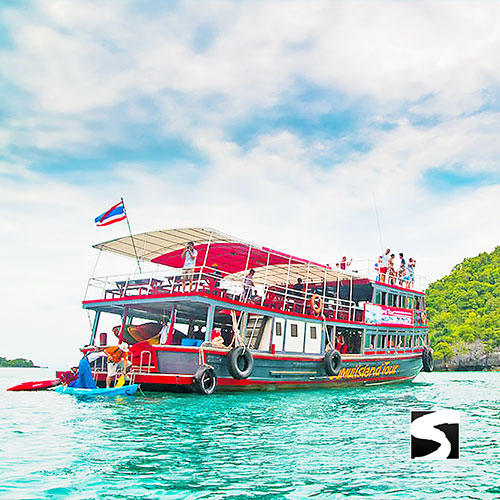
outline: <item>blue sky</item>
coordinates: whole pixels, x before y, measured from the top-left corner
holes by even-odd
[[[2,3],[0,10],[0,231],[4,244],[0,257],[9,264],[6,279],[13,283],[28,281],[36,297],[31,304],[42,325],[53,322],[53,303],[59,303],[58,315],[75,328],[77,340],[87,338],[86,321],[80,308],[82,289],[93,262],[92,244],[124,234],[126,227],[94,228],[92,219],[124,195],[134,231],[186,226],[211,226],[247,239],[329,264],[346,254],[362,259],[377,256],[381,241],[418,259],[420,273],[436,280],[464,258],[498,245],[500,184],[499,95],[500,84],[498,20],[500,4],[494,2],[320,1],[167,2],[46,0]],[[25,312],[13,293],[6,299],[13,318]],[[61,287],[47,288],[59,273],[72,279]],[[42,341],[30,337],[33,353],[44,349]],[[377,228],[374,199],[380,216],[381,236]],[[5,347],[8,355],[15,355],[16,342]],[[75,338],[68,338],[64,349],[74,349]]]

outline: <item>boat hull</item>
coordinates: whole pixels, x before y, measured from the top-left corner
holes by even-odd
[[[212,366],[217,377],[217,392],[248,390],[265,390],[372,385],[408,382],[418,375],[422,368],[421,352],[404,355],[374,356],[343,356],[340,371],[337,376],[330,376],[325,372],[324,357],[320,355],[308,356],[309,355],[276,354],[253,352],[254,367],[251,374],[248,378],[240,380],[233,378],[228,369],[228,350],[209,348],[203,354],[205,364]],[[193,378],[199,366],[200,358],[199,349],[193,347],[155,346],[152,353],[152,364],[145,368],[138,369],[137,364],[132,371],[133,381],[140,384],[144,390],[153,391],[184,392],[196,391],[196,385]],[[99,384],[103,384],[106,374],[97,371],[94,375]]]
[[[7,391],[34,391],[45,390],[58,385],[61,384],[61,380],[57,378],[58,379],[54,379],[42,381],[35,381],[25,382],[9,388],[8,387]]]

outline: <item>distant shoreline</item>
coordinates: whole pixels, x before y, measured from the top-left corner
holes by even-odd
[[[26,358],[22,358],[8,359],[0,356],[0,367],[25,368],[42,368],[42,367],[35,365],[32,360]]]
[[[25,368],[34,369],[32,368],[41,369],[47,369],[50,367],[46,366],[40,366],[36,365],[30,366],[8,366],[0,365],[0,368],[10,369],[11,368]]]

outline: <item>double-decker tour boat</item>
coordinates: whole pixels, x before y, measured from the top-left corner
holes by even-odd
[[[424,293],[403,285],[398,277],[370,277],[358,271],[330,267],[242,240],[209,228],[186,228],[163,230],[128,236],[95,245],[94,248],[157,264],[155,271],[123,276],[90,277],[83,307],[95,312],[90,343],[81,350],[86,353],[96,345],[117,345],[125,341],[129,345],[128,378],[147,391],[192,391],[209,394],[215,391],[381,384],[410,381],[422,370],[432,371],[432,355],[429,346]],[[94,364],[93,374],[98,384],[103,385],[106,378],[106,360],[100,359]],[[112,326],[103,332],[105,322]]]

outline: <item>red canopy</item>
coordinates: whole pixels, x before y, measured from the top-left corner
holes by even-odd
[[[250,246],[246,244],[235,242],[229,243],[213,243],[209,245],[205,243],[194,246],[198,253],[196,261],[197,266],[205,265],[212,268],[215,263],[222,272],[229,274],[237,273],[247,269],[258,268],[268,265],[308,264],[309,261],[263,247],[258,248]],[[184,259],[182,258],[183,248],[159,256],[151,262],[177,268],[182,268],[184,264]],[[312,265],[324,268],[324,265],[310,262]],[[206,257],[208,247],[208,257]]]

